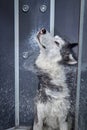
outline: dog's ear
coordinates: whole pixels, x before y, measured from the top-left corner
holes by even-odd
[[[71,49],[79,45],[77,44],[79,43],[71,43],[73,44],[69,44],[68,47]]]
[[[69,61],[67,63],[72,65],[77,64],[77,60],[74,58],[73,54],[69,54]],[[69,49],[73,49],[74,47],[78,46],[78,43],[71,43],[73,44],[69,44],[68,47]]]
[[[72,54],[69,54],[69,58],[67,62],[67,64],[72,65],[73,65],[77,64],[77,60],[74,58]]]

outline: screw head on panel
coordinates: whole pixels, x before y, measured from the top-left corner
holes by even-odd
[[[44,13],[45,11],[46,13],[47,7],[46,5],[45,5],[41,5],[40,7],[40,11]]]
[[[27,12],[28,12],[30,7],[28,6],[30,5],[23,5],[22,7],[22,11],[26,13]]]

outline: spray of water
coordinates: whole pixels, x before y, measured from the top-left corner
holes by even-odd
[[[23,52],[23,58],[25,59],[23,64],[23,68],[27,71],[30,71],[35,72],[35,70],[34,66],[35,60],[37,57],[39,52],[39,48],[36,42],[36,39],[37,29],[34,30],[33,29],[27,38],[25,42],[27,45],[29,49],[29,51]]]

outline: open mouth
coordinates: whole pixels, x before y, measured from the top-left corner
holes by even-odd
[[[37,35],[37,38],[41,46],[45,49],[47,48],[40,42],[40,36],[46,34],[46,30],[43,28],[42,28]]]

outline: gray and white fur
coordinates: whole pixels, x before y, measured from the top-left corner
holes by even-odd
[[[37,42],[39,46],[40,50],[40,53],[36,60],[35,64],[36,64],[38,70],[39,86],[35,100],[35,116],[34,121],[33,130],[71,130],[71,126],[69,129],[68,121],[68,117],[71,105],[70,98],[70,94],[68,86],[66,82],[66,76],[64,68],[64,65],[71,65],[78,64],[74,56],[73,58],[73,53],[72,48],[78,44],[71,44],[62,39],[60,36],[57,36],[53,37],[46,29],[42,28],[37,34]]]

